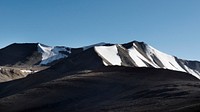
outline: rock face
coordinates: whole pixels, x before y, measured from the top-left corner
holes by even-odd
[[[22,68],[7,67],[1,67],[0,70],[0,82],[4,82],[13,80],[23,78],[27,76],[28,74],[32,74],[38,71],[31,70],[27,68],[26,69]]]

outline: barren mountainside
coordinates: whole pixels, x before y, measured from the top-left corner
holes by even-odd
[[[162,52],[143,42],[134,41],[129,43],[121,44],[101,43],[78,48],[73,48],[62,46],[51,47],[40,43],[32,43],[12,44],[0,50],[0,111],[5,112],[45,112],[43,111],[52,112],[56,111],[61,112],[113,112],[165,112],[198,112],[200,109],[200,80],[200,62],[182,59]]]
[[[119,67],[121,66],[111,66],[97,69],[71,73],[66,73],[62,74],[49,72],[41,72],[35,75],[31,75],[23,79],[18,80],[10,82],[7,82],[0,84],[0,111],[9,112],[19,112],[32,111],[36,112],[51,111],[59,111],[63,112],[67,111],[80,112],[111,112],[109,111],[117,112],[121,111],[132,112],[161,112],[159,111],[166,112],[197,112],[200,108],[200,96],[199,98],[200,83],[198,79],[186,73],[167,70],[163,69],[147,68]]]
[[[148,67],[161,68],[184,72],[191,74],[196,77],[200,79],[200,62],[180,59],[177,57],[166,54],[162,52],[143,42],[134,41],[124,44],[119,44],[101,43],[83,47],[77,48],[73,48],[61,46],[57,46],[53,47],[38,43],[12,44],[0,50],[0,66],[8,66],[33,67],[38,66],[36,67],[44,66],[49,67],[56,68],[64,72],[96,68],[97,67],[117,65],[119,66],[140,67]]]

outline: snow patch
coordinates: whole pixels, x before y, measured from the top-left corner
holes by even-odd
[[[143,57],[135,48],[130,48],[129,50],[128,48],[129,54],[132,59],[136,64],[138,67],[149,67],[142,61]],[[145,59],[144,58],[144,60],[145,60]]]
[[[38,50],[41,54],[42,52],[42,60],[40,64],[41,65],[45,65],[59,59],[67,57],[67,55],[60,52],[63,52],[61,51],[71,53],[71,51],[66,49],[65,47],[59,47],[55,46],[57,47],[52,47],[41,44],[38,44]]]
[[[100,57],[103,57],[101,58],[107,61],[113,65],[121,65],[122,62],[120,56],[118,55],[118,51],[116,45],[112,45],[114,46],[96,46],[94,47],[96,52],[98,53]],[[104,61],[103,60],[104,65],[107,65],[105,66],[110,65]]]
[[[29,70],[20,70],[21,72],[26,73],[35,73],[35,71]]]

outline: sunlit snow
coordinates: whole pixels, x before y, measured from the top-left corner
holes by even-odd
[[[118,51],[116,45],[112,45],[114,46],[96,46],[95,49],[97,53],[98,53],[100,57],[102,57],[107,61],[113,65],[121,65],[122,62],[118,54]],[[106,65],[110,65],[109,64],[104,61],[105,66]]]
[[[135,63],[137,67],[149,67],[149,65],[156,68],[161,68],[173,70],[178,71],[186,72],[191,74],[196,77],[200,79],[200,73],[197,71],[192,69],[185,65],[179,65],[181,64],[177,62],[176,57],[163,53],[149,45],[145,44],[145,49],[143,52],[134,42],[132,46],[132,47],[128,49],[127,48],[130,57]],[[112,46],[94,46],[95,50],[97,53],[103,60],[104,65],[108,66],[109,65],[121,65],[122,61],[120,56],[118,54],[118,50],[115,44]],[[125,51],[126,49],[124,48],[120,45]],[[157,61],[157,62],[155,61],[156,59]],[[144,53],[141,53],[142,52]]]
[[[59,59],[67,57],[68,56],[59,52],[63,51],[67,51],[65,47],[52,47],[41,44],[38,44],[38,50],[41,54],[42,52],[42,60],[40,64],[43,65],[45,65]],[[69,51],[68,51],[69,53],[71,52]]]

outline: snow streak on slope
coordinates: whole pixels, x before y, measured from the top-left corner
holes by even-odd
[[[55,46],[57,47],[52,47],[41,44],[38,44],[38,50],[41,54],[42,52],[42,60],[40,64],[41,65],[45,65],[59,59],[67,57],[67,55],[62,53],[61,52],[61,51],[70,53],[72,51],[66,51],[68,50],[64,47],[59,47]]]
[[[94,47],[96,52],[97,52],[99,56],[103,58],[104,62],[102,62],[106,65],[111,65],[109,64],[114,65],[121,65],[121,61],[122,62],[118,54],[118,51],[116,45],[112,45],[114,46],[98,46]]]
[[[161,62],[163,66],[162,68],[166,68],[168,69],[180,71],[184,71],[184,70],[176,61],[175,57],[161,52],[152,47],[148,45],[146,46],[147,48],[147,55],[152,61],[152,63],[154,59],[155,60],[154,58],[156,58]],[[154,62],[155,66],[157,63]],[[161,67],[160,65],[159,67]]]
[[[191,74],[200,79],[200,72],[199,72],[195,70],[190,69],[189,67],[185,65],[181,65],[181,63],[178,63],[176,59],[176,57],[163,53],[148,45],[145,46],[147,46],[147,50],[149,54],[148,54],[150,58],[151,54],[154,54],[162,63],[164,67],[160,67],[160,68],[164,68],[178,71],[186,72]]]
[[[177,71],[186,72],[191,74],[196,77],[200,79],[200,71],[199,71],[192,69],[185,65],[179,62],[179,59],[175,57],[164,53],[159,51],[156,49],[144,43],[137,42],[133,42],[131,46],[132,47],[126,48],[122,48],[128,51],[128,54],[125,55],[129,55],[131,59],[129,60],[133,60],[135,66],[138,67],[151,67],[168,69]],[[112,46],[98,46],[94,47],[98,55],[102,58],[104,65],[108,66],[109,65],[117,65],[122,66],[122,58],[124,58],[119,56],[121,55],[118,55],[118,49],[117,45],[114,45]],[[124,46],[122,45],[118,45],[119,46]],[[131,64],[130,66],[132,66]]]
[[[138,46],[134,46],[134,47],[128,49],[130,57],[133,59],[138,67],[149,67],[147,66],[149,65],[145,64],[145,62],[149,64],[152,66],[157,68],[158,67],[152,64],[150,64],[152,63],[148,60],[135,48],[133,48]]]

